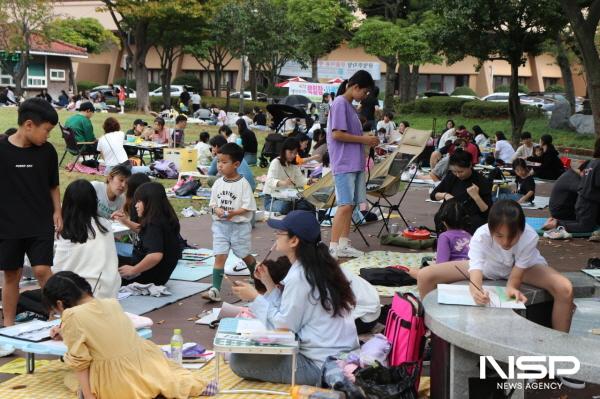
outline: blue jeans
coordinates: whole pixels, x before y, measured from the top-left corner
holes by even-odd
[[[315,209],[310,207],[310,205],[305,201],[298,201],[277,199],[270,196],[267,193],[264,197],[264,209],[269,212],[276,212],[282,215],[287,215],[290,211],[295,210],[300,210],[315,211]]]
[[[245,153],[244,158],[249,166],[255,166],[257,162],[257,154],[255,153]]]
[[[229,365],[234,373],[242,378],[269,382],[287,384],[291,384],[292,361],[291,356],[277,355],[237,354],[232,354]],[[301,354],[297,354],[297,358],[296,385],[304,385],[315,386],[320,383],[321,375],[321,369],[315,365],[312,361]]]
[[[516,201],[520,200],[523,195],[518,193],[514,193],[507,191],[503,191],[502,189],[498,195],[498,196],[493,195],[492,198],[493,202],[495,202],[501,200],[512,200]]]

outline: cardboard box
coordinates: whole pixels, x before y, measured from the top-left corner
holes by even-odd
[[[164,159],[174,162],[180,172],[184,172],[197,171],[197,150],[194,148],[164,148],[163,153]]]

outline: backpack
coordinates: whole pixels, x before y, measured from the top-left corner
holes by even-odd
[[[414,362],[418,369],[415,388],[418,390],[423,358],[425,342],[425,334],[426,330],[424,318],[424,308],[420,300],[410,293],[401,294],[397,293],[393,298],[386,322],[385,331],[385,336],[392,345],[392,349],[389,355],[389,362],[390,366],[397,366],[407,362]]]
[[[152,166],[153,171],[161,178],[173,179],[177,178],[179,173],[177,168],[174,162],[162,159],[163,160],[158,160],[153,163]]]

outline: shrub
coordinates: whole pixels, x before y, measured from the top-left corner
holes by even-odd
[[[469,99],[443,96],[434,97],[423,99],[419,99],[413,102],[397,105],[396,110],[398,114],[407,113],[435,114],[436,115],[442,114],[446,115],[457,114],[461,113],[461,108],[464,103],[474,100]]]
[[[500,85],[495,88],[494,92],[496,93],[501,92],[509,92],[510,90],[510,86],[508,85]],[[518,86],[519,93],[522,93],[527,94],[531,91],[529,89],[526,85],[520,84]]]
[[[509,112],[508,103],[500,102],[473,101],[463,104],[461,112],[462,116],[466,118],[509,118]],[[532,118],[540,117],[544,114],[541,109],[535,106],[523,105],[526,115],[526,116]]]
[[[126,81],[124,77],[122,77],[114,80],[114,84],[117,85],[126,86]],[[134,79],[129,79],[128,81],[127,79],[127,84],[129,87],[130,88],[136,90],[136,80]]]
[[[550,93],[563,93],[565,92],[565,88],[561,85],[555,84],[557,85],[549,85],[549,86],[545,88],[545,92]]]
[[[87,91],[97,86],[100,86],[101,84],[97,82],[89,81],[82,80],[77,82],[78,91],[86,90]]]
[[[202,101],[209,105],[214,104],[220,108],[225,108],[226,102],[226,98],[203,97]],[[156,112],[160,112],[163,102],[162,97],[150,97],[150,110]],[[257,102],[246,100],[244,102],[244,112],[249,112],[256,106],[264,109],[266,103],[262,102]],[[137,108],[137,99],[127,98],[125,102],[125,111],[135,111]],[[231,112],[238,112],[239,103],[239,99],[231,99],[229,110]],[[176,108],[179,100],[178,97],[171,97],[171,105]],[[106,104],[113,105],[117,105],[116,99],[114,100],[108,100]]]
[[[451,95],[453,96],[462,95],[476,96],[476,93],[470,87],[466,86],[460,86],[455,88]]]
[[[192,86],[196,92],[202,92],[202,83],[198,76],[190,73],[184,73],[186,74],[178,75],[172,82],[172,84],[177,85],[181,85]]]
[[[406,103],[401,103],[398,98],[394,98],[394,105],[395,113],[396,115],[405,114],[410,114],[415,112],[415,101],[411,101]]]

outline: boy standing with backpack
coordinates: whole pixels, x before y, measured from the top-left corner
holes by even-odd
[[[209,206],[213,213],[212,231],[213,235],[213,253],[215,257],[212,282],[213,286],[207,292],[203,293],[202,297],[211,301],[221,301],[220,291],[224,274],[224,268],[230,250],[245,262],[252,277],[256,264],[256,260],[251,254],[251,220],[256,207],[253,191],[245,178],[238,173],[237,169],[243,160],[244,152],[242,148],[234,143],[228,143],[219,148],[217,169],[222,177],[216,180],[212,188]]]
[[[33,98],[22,103],[18,110],[18,129],[15,134],[0,141],[0,187],[3,187],[0,199],[0,268],[3,272],[4,281],[2,295],[4,326],[14,325],[19,292],[19,282],[21,278],[25,254],[29,258],[34,274],[41,288],[52,274],[54,235],[62,230],[62,222],[59,187],[58,159],[56,151],[47,140],[51,131],[58,122],[58,115],[50,103],[40,98]]]

